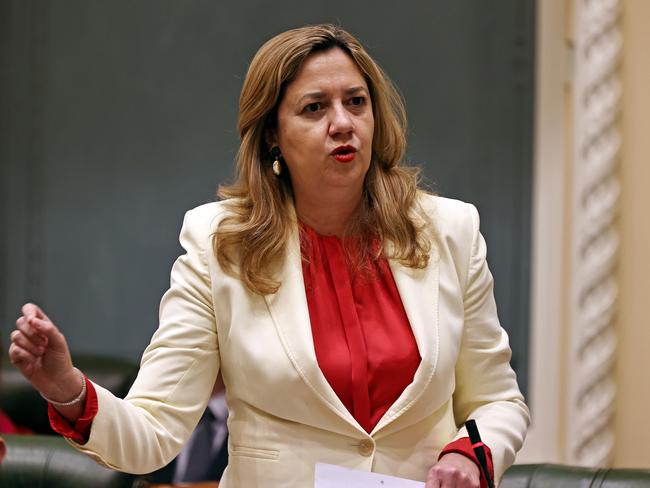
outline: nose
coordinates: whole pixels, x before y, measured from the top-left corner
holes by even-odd
[[[350,132],[354,129],[354,125],[352,115],[342,103],[332,104],[331,111],[331,116],[329,130],[330,136],[335,136],[341,134],[345,134]]]

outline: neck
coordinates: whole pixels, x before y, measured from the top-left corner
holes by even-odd
[[[362,196],[361,192],[352,195],[348,192],[335,192],[335,194],[325,194],[316,196],[296,195],[296,212],[299,219],[318,233],[322,235],[331,235],[339,237],[343,236],[358,209],[361,202]]]

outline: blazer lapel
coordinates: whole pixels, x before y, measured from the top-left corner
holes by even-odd
[[[313,340],[308,306],[304,286],[299,240],[296,233],[289,241],[288,248],[279,277],[282,284],[275,294],[265,296],[266,302],[283,346],[294,367],[311,390],[332,410],[340,417],[358,430],[364,431],[336,394],[318,366]]]
[[[407,268],[394,261],[390,260],[390,265],[402,302],[411,325],[421,358],[421,362],[414,376],[413,382],[407,386],[400,396],[379,421],[373,430],[373,434],[382,429],[409,410],[420,397],[430,383],[435,372],[439,355],[438,303],[439,281],[439,265],[435,251],[427,267],[423,269],[417,269]]]
[[[294,367],[311,390],[333,411],[348,424],[361,432],[365,432],[336,394],[319,368],[315,352],[303,277],[299,240],[296,233],[289,241],[284,263],[279,275],[282,284],[277,293],[264,297],[284,348]],[[412,329],[422,359],[411,384],[407,387],[374,428],[372,434],[384,428],[410,409],[430,383],[435,371],[439,355],[438,318],[439,267],[437,253],[433,252],[428,266],[423,269],[407,268],[392,260],[389,264]]]

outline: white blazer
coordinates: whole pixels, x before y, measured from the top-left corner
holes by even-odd
[[[219,368],[223,375],[229,409],[229,465],[220,484],[224,488],[313,487],[315,462],[323,462],[422,481],[443,447],[453,440],[467,435],[462,425],[468,417],[476,419],[484,442],[491,448],[497,482],[522,444],[530,417],[509,362],[511,354],[506,333],[499,325],[494,298],[492,277],[486,263],[486,245],[479,231],[479,216],[473,205],[423,194],[418,199],[421,212],[428,217],[434,246],[429,264],[425,269],[410,269],[391,261],[390,265],[422,358],[413,380],[368,435],[335,394],[317,364],[305,295],[297,234],[289,243],[280,277],[282,285],[277,293],[261,297],[248,291],[239,280],[224,274],[212,252],[211,235],[226,211],[224,203],[210,203],[187,212],[179,240],[187,253],[177,259],[171,273],[171,286],[160,301],[160,326],[144,353],[139,374],[125,401],[97,385],[99,408],[87,444],[74,446],[107,466],[127,472],[146,473],[159,468],[175,457],[190,435],[206,406]]]

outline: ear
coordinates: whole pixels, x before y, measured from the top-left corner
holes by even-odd
[[[270,127],[266,129],[265,134],[265,141],[269,149],[269,150],[273,147],[278,145],[277,136],[276,130]]]

